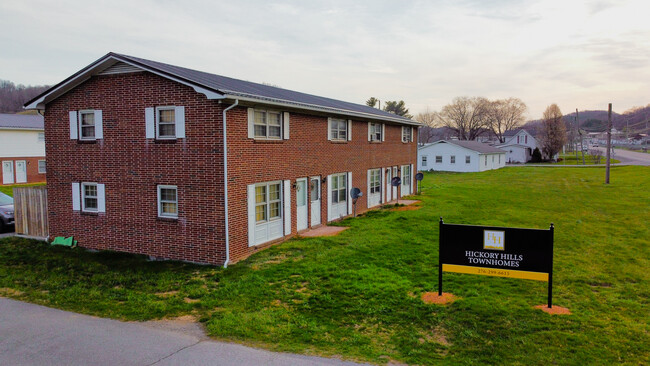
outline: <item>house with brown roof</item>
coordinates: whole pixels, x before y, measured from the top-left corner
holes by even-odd
[[[419,124],[408,119],[367,106],[241,80],[120,54],[109,53],[28,102],[24,107],[44,112],[46,150],[48,158],[48,213],[50,236],[74,236],[81,247],[145,254],[155,257],[221,265],[240,260],[261,248],[351,214],[354,206],[349,193],[354,186],[365,194],[356,203],[358,213],[411,193],[417,154],[417,132]],[[397,189],[390,187],[390,179],[401,176],[402,185]]]

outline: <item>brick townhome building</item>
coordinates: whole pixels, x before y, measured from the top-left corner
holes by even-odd
[[[25,108],[42,110],[45,117],[49,224],[50,236],[74,236],[82,247],[138,253],[164,258],[222,265],[241,260],[262,247],[352,213],[349,189],[359,187],[364,195],[356,204],[359,212],[409,194],[414,183],[413,170],[417,154],[417,122],[370,107],[230,78],[119,54],[109,53],[27,103]],[[404,184],[398,189],[390,187],[390,178],[400,176]]]

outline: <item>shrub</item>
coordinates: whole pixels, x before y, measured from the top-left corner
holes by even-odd
[[[536,147],[533,152],[531,158],[531,162],[536,163],[538,163],[542,161],[542,155],[540,150]]]

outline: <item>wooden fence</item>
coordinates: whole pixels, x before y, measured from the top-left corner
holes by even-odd
[[[47,200],[47,190],[45,186],[36,186],[32,187],[19,187],[13,189],[14,201],[15,230],[16,234],[34,237],[44,238],[48,237]]]

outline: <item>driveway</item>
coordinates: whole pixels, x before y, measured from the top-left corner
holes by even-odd
[[[359,365],[334,359],[265,351],[236,344],[209,340],[196,323],[177,324],[166,322],[151,322],[143,323],[125,322],[82,315],[0,297],[0,365],[194,365],[306,365],[310,366],[341,365]]]

